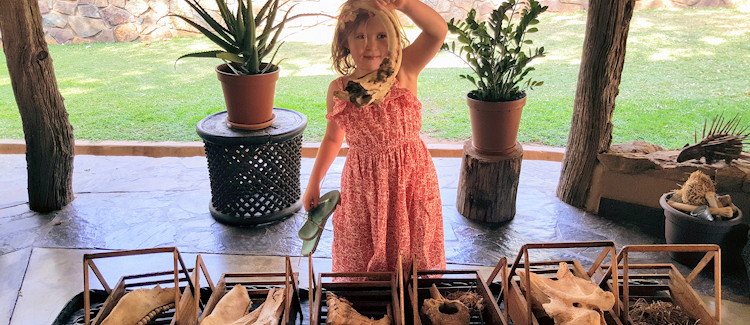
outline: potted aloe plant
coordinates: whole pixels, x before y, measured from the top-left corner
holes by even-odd
[[[281,14],[279,0],[267,0],[255,15],[251,0],[236,0],[237,4],[236,10],[230,10],[226,0],[215,0],[220,14],[217,21],[197,0],[185,0],[205,23],[205,26],[183,15],[171,15],[183,19],[222,49],[181,55],[177,60],[188,57],[204,57],[221,59],[226,62],[215,69],[222,84],[227,111],[227,121],[232,127],[244,129],[258,129],[266,127],[274,121],[273,106],[275,86],[279,76],[279,68],[273,61],[278,50],[277,42],[286,22],[301,15],[289,17],[291,9],[278,18]]]
[[[458,48],[455,41],[443,44],[443,49],[452,52],[467,63],[475,73],[460,75],[461,78],[469,80],[476,88],[468,93],[467,100],[470,111],[472,131],[472,145],[478,152],[486,154],[505,154],[514,149],[523,107],[526,101],[526,90],[542,85],[543,81],[534,81],[526,76],[535,68],[528,65],[535,59],[544,56],[544,47],[530,48],[533,43],[527,35],[537,32],[538,16],[549,8],[534,0],[506,0],[493,11],[487,21],[477,22],[475,9],[471,9],[464,20],[451,19],[448,23],[449,31],[457,36]]]

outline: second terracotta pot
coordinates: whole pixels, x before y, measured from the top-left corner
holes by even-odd
[[[496,102],[488,102],[473,99],[467,95],[467,103],[469,107],[472,132],[472,145],[477,152],[490,155],[500,155],[512,152],[515,145],[523,108],[526,101],[526,97],[514,101]]]
[[[226,64],[222,64],[216,68],[218,78],[221,82],[227,110],[227,122],[234,128],[254,130],[264,128],[272,124],[275,118],[273,113],[275,89],[276,83],[279,77],[279,68],[272,72],[255,75],[236,75],[228,68]]]

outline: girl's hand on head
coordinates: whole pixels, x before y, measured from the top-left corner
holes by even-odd
[[[374,0],[374,1],[378,7],[382,10],[400,10],[404,7],[405,3],[409,0]]]
[[[319,204],[320,192],[319,188],[315,186],[308,186],[304,194],[302,202],[305,210],[309,211],[314,208]]]

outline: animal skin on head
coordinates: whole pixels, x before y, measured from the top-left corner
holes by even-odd
[[[396,28],[400,25],[397,18],[393,12],[380,10],[369,1],[349,1],[342,9],[342,13],[348,13],[340,19],[339,24],[343,24],[350,20],[350,14],[362,9],[374,14],[373,18],[377,19],[385,26],[388,40],[388,55],[381,63],[378,69],[356,79],[350,80],[347,84],[344,90],[338,90],[334,92],[334,96],[344,100],[350,101],[358,107],[379,104],[385,98],[396,79],[401,63],[402,50]]]

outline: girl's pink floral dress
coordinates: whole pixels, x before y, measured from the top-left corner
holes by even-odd
[[[424,143],[419,136],[421,125],[421,104],[412,92],[404,88],[400,88],[396,82],[382,103],[358,108],[350,102],[335,98],[333,110],[325,117],[344,129],[349,148],[341,180],[341,202],[333,217],[334,233],[332,252],[334,272],[370,272],[395,270],[398,254],[402,253],[405,268],[411,265],[412,255],[417,254],[417,265],[420,270],[445,268],[445,256],[441,202],[436,172],[430,155]],[[343,89],[343,78],[338,80],[339,87]]]

